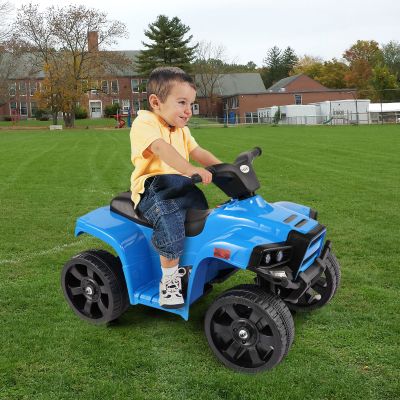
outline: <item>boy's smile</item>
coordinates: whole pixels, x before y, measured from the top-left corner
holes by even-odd
[[[161,102],[159,98],[154,99],[151,105],[154,113],[161,117],[163,120],[171,126],[178,128],[182,128],[186,126],[192,114],[192,106],[196,96],[196,92],[187,82],[175,82],[172,87],[165,101]]]

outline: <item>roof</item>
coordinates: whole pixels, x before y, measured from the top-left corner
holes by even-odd
[[[279,92],[292,82],[294,81],[302,75],[304,74],[298,74],[296,75],[290,76],[282,79],[277,82],[267,89],[268,92]]]
[[[40,68],[35,68],[34,65],[40,64],[35,62],[36,57],[34,53],[25,53],[20,55],[15,63],[15,67],[12,74],[11,73],[10,79],[43,79],[45,76],[44,71]],[[137,76],[138,74],[135,68],[135,63],[137,59],[137,55],[141,52],[137,50],[132,50],[130,51],[116,51],[113,53],[121,53],[127,57],[132,63],[132,65],[124,68],[120,69],[114,67],[110,67],[110,74],[121,77],[124,76]],[[6,60],[2,61],[6,63]]]
[[[400,103],[370,103],[369,106],[369,112],[377,113],[384,112],[400,112]]]
[[[267,93],[261,77],[259,73],[233,73],[231,74],[221,74],[217,79],[215,86],[215,94],[219,96],[224,97],[232,96],[240,94],[263,94]],[[198,85],[198,95],[201,97],[206,95],[199,84],[198,84],[200,80],[198,75],[196,75],[195,80]]]

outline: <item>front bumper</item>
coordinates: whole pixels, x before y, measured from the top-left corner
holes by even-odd
[[[331,242],[327,240],[319,257],[316,258],[312,265],[308,267],[305,271],[301,271],[294,279],[292,271],[289,267],[282,267],[270,269],[260,268],[251,268],[259,277],[275,286],[280,286],[286,289],[290,289],[289,295],[283,300],[292,303],[297,303],[299,299],[319,278],[326,268],[327,258],[331,251]],[[285,275],[281,273],[285,271]]]

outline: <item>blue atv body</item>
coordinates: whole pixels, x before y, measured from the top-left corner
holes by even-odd
[[[220,164],[209,168],[213,175],[213,182],[232,199],[212,210],[189,210],[185,222],[186,237],[185,248],[180,264],[189,266],[186,285],[184,308],[164,310],[176,314],[188,320],[191,305],[211,289],[213,284],[221,282],[239,270],[249,270],[255,274],[255,284],[238,286],[225,292],[214,301],[205,317],[205,331],[209,343],[216,356],[228,367],[244,372],[257,372],[276,366],[288,352],[294,337],[293,319],[289,310],[306,311],[321,307],[331,299],[339,285],[340,267],[331,250],[330,242],[325,240],[326,228],[317,221],[317,213],[309,207],[289,202],[268,203],[254,192],[260,187],[252,165],[253,159],[262,153],[259,147],[240,155],[233,164]],[[151,307],[163,309],[158,302],[161,273],[159,256],[151,244],[152,226],[134,210],[129,191],[114,198],[109,206],[101,207],[77,219],[75,235],[90,234],[114,248],[116,256],[101,250],[90,250],[74,256],[64,267],[61,280],[65,297],[73,310],[82,318],[94,323],[105,323],[117,318],[131,305],[142,304]]]

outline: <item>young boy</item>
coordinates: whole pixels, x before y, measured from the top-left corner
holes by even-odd
[[[195,174],[200,175],[204,184],[210,184],[213,175],[205,169],[193,166],[188,159],[192,159],[205,167],[221,163],[214,155],[198,145],[186,126],[192,114],[192,106],[196,96],[196,87],[192,78],[181,69],[174,67],[160,67],[151,72],[147,85],[148,103],[152,111],[139,111],[138,116],[133,122],[130,134],[131,144],[131,159],[135,167],[131,179],[132,200],[139,211],[153,226],[152,243],[159,254],[162,271],[160,286],[159,303],[166,308],[178,308],[183,306],[182,285],[181,279],[187,271],[183,268],[179,268],[179,259],[183,252],[185,236],[184,222],[187,208],[208,209],[207,202],[201,190],[190,184],[190,177]]]

